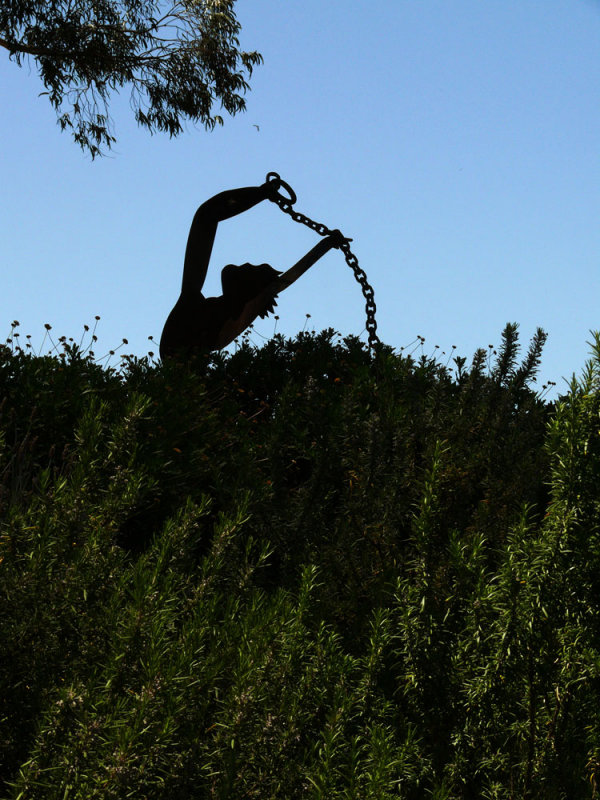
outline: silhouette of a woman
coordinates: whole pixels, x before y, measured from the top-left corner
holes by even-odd
[[[219,222],[246,211],[265,199],[275,199],[282,184],[280,179],[271,177],[262,186],[242,188],[223,192],[204,202],[195,213],[189,233],[185,255],[181,294],[165,322],[160,343],[160,358],[178,355],[185,358],[197,353],[224,348],[246,329],[257,316],[264,317],[274,310],[276,296],[333,247],[338,247],[345,240],[340,232],[336,231],[324,238],[290,269],[284,275],[267,264],[226,265],[221,272],[222,296],[205,298],[202,291]]]

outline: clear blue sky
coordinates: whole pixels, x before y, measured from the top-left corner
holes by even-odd
[[[247,110],[211,133],[191,127],[179,139],[149,135],[133,123],[125,94],[111,108],[118,141],[110,156],[92,162],[57,126],[33,65],[20,69],[0,52],[0,154],[2,178],[0,232],[3,283],[0,298],[0,339],[14,318],[40,344],[47,321],[55,334],[77,337],[100,314],[98,355],[128,337],[128,351],[145,354],[150,333],[158,340],[163,322],[178,295],[186,237],[194,210],[204,199],[223,189],[261,183],[269,170],[277,170],[298,192],[297,208],[354,238],[353,247],[375,290],[380,337],[397,349],[420,335],[426,337],[425,352],[457,346],[457,352],[470,358],[476,347],[496,344],[506,321],[518,321],[524,346],[538,325],[550,333],[540,378],[564,382],[587,358],[590,329],[600,329],[600,2],[596,0],[301,0],[238,0],[243,47],[261,51],[266,62],[254,72]],[[340,253],[332,252],[280,298],[278,331],[291,335],[308,325],[359,334],[365,325],[363,297]],[[218,294],[220,269],[225,263],[264,262],[286,269],[315,242],[315,235],[290,221],[271,203],[220,225],[206,292]],[[272,335],[273,320],[259,323],[253,341]]]

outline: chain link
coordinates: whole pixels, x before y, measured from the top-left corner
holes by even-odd
[[[349,243],[346,239],[340,246],[347,264],[352,270],[355,278],[360,285],[365,300],[366,320],[366,328],[368,335],[368,344],[371,351],[374,351],[382,344],[377,334],[376,307],[373,288],[369,283],[365,272],[360,266],[357,258],[351,250]],[[315,221],[303,214],[294,210],[291,202],[280,195],[270,199],[272,199],[284,213],[288,214],[295,222],[304,225],[322,236],[332,235],[333,231],[323,224]]]

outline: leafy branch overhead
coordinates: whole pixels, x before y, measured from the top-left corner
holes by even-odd
[[[244,97],[253,68],[263,60],[259,53],[241,51],[239,41],[240,26],[234,12],[235,0],[174,0],[166,3],[159,0],[63,0],[49,3],[45,0],[19,0],[0,5],[0,44],[20,66],[29,58],[34,58],[51,104],[55,108],[61,130],[70,129],[75,140],[94,157],[115,143],[109,115],[110,94],[130,86],[130,103],[138,123],[152,132],[163,131],[174,137],[182,132],[184,122],[202,123],[209,130],[222,123],[221,109],[232,115],[245,109]]]

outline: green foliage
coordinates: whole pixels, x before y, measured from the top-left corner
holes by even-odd
[[[223,119],[212,111],[216,101],[231,115],[245,109],[243,95],[248,88],[246,77],[263,58],[257,53],[240,51],[238,36],[240,28],[234,12],[235,0],[172,0],[166,3],[155,0],[82,0],[76,3],[15,0],[0,7],[0,44],[19,65],[30,56],[35,60],[49,99],[57,114],[60,127],[72,131],[74,140],[94,157],[115,141],[110,129],[108,106],[110,95],[129,85],[131,89],[131,105],[138,123],[152,132],[163,131],[174,137],[183,130],[183,121],[200,122],[210,130]]]
[[[520,364],[516,325],[507,325],[497,354],[478,350],[470,366],[456,357],[454,373],[432,358],[413,359],[383,348],[374,359],[358,338],[339,339],[333,331],[270,340],[260,351],[246,344],[231,356],[213,354],[190,366],[126,358],[122,370],[103,369],[77,347],[64,345],[61,357],[35,357],[5,346],[0,357],[0,653],[0,778],[6,798],[63,798],[368,798],[594,798],[600,776],[600,668],[599,499],[600,339],[583,377],[553,409],[531,389],[545,336],[539,331]]]

